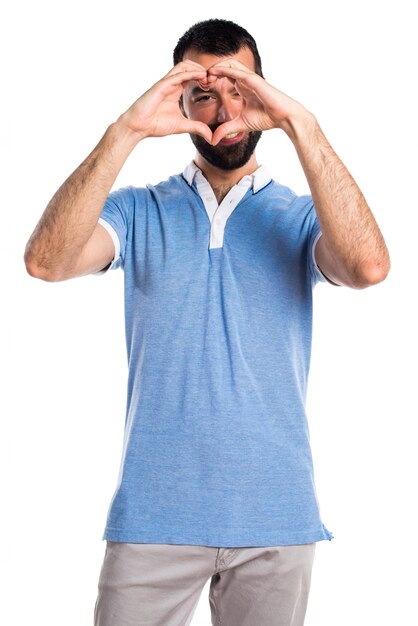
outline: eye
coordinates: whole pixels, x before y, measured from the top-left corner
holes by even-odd
[[[206,94],[208,95],[203,95],[196,98],[195,101],[196,102],[207,102],[211,99],[215,97],[212,95]]]

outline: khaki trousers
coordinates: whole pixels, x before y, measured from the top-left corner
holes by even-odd
[[[316,543],[289,546],[222,548],[188,545],[108,542],[99,580],[98,593],[95,609],[95,626],[188,626],[191,622],[202,591],[206,583],[211,578],[209,600],[212,626],[302,626],[305,618]]]

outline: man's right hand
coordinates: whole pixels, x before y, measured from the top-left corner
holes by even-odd
[[[179,105],[184,86],[190,80],[207,81],[207,73],[206,68],[188,59],[177,64],[160,80],[139,98],[133,104],[118,120],[117,123],[138,134],[140,140],[147,137],[159,137],[182,133],[192,133],[200,135],[210,143],[212,139],[212,133],[208,126],[202,122],[187,119],[183,114]]]

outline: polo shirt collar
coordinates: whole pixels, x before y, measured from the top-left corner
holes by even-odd
[[[252,187],[254,193],[256,193],[265,187],[273,179],[264,165],[260,165],[254,172],[243,177],[237,184],[245,186],[249,188]],[[202,172],[192,160],[186,167],[183,172],[183,176],[189,185],[192,186],[196,176],[204,177]]]

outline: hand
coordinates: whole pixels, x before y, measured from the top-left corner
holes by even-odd
[[[228,134],[238,132],[261,131],[276,128],[282,128],[287,134],[292,135],[293,123],[297,120],[311,115],[301,104],[269,84],[260,76],[240,62],[234,59],[224,59],[208,69],[208,79],[227,77],[233,83],[236,90],[242,97],[243,102],[240,114],[234,119],[220,125],[214,133],[211,145],[215,145]]]
[[[206,68],[188,59],[181,62],[172,68],[169,73],[154,85],[137,100],[133,104],[118,120],[128,128],[139,134],[141,139],[147,137],[159,137],[182,133],[194,133],[201,136],[211,144],[212,138],[212,133],[209,127],[204,123],[187,119],[180,110],[179,101],[186,83],[191,80],[204,81],[205,86],[216,78],[208,78]]]

